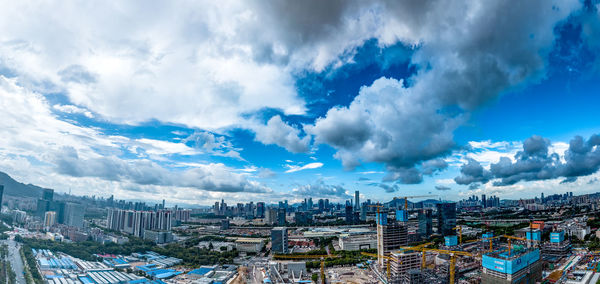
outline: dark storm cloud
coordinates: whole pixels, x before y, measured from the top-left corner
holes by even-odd
[[[600,168],[600,136],[593,135],[587,140],[579,136],[574,137],[569,143],[569,147],[564,154],[564,163],[558,154],[549,152],[550,140],[537,136],[532,136],[524,141],[522,151],[517,152],[513,161],[506,157],[500,158],[499,162],[490,165],[490,171],[486,170],[475,160],[471,160],[461,168],[461,175],[454,180],[459,184],[487,183],[490,179],[497,179],[493,185],[500,186],[511,185],[521,181],[530,181],[563,178],[562,183],[570,183],[576,181],[578,177],[585,176],[596,173]]]
[[[197,188],[202,190],[220,192],[252,192],[256,193],[271,192],[269,188],[248,180],[241,174],[232,173],[230,169],[222,164],[209,164],[181,171],[173,172],[153,162],[145,160],[135,160],[131,161],[123,160],[114,156],[106,156],[83,159],[78,154],[77,150],[71,147],[64,147],[54,155],[53,160],[58,173],[75,177],[93,177],[111,181],[125,181],[141,185],[148,185]]]
[[[491,179],[491,175],[488,171],[483,168],[479,162],[473,159],[468,159],[468,163],[461,166],[461,175],[455,178],[455,183],[463,185],[477,183],[486,183]]]

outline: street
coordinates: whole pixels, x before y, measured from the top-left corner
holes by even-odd
[[[20,255],[19,250],[20,246],[13,240],[6,240],[2,243],[8,245],[8,258],[13,269],[16,275],[16,284],[26,284],[23,272],[24,270],[23,262]]]

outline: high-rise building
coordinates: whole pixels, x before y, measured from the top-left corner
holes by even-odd
[[[1,210],[3,198],[4,186],[2,185],[0,185],[0,212]]]
[[[288,253],[288,235],[287,228],[285,227],[276,227],[271,230],[271,241],[272,245],[271,250],[274,253],[284,253],[282,254]]]
[[[214,206],[213,207],[213,213],[216,215],[220,215],[220,213],[219,202],[215,202]]]
[[[345,209],[345,222],[348,224],[354,224],[354,218],[353,209],[352,205],[348,204],[346,204]]]
[[[323,199],[319,199],[318,202],[318,209],[319,213],[324,211],[325,205],[325,203]]]
[[[454,234],[454,227],[456,227],[456,203],[452,202],[446,202],[444,203],[440,203],[436,204],[437,210],[438,229],[438,233],[442,235],[442,236]]]
[[[308,203],[307,207],[308,205],[308,210],[312,210],[313,208],[313,202],[312,198],[310,198],[308,199]]]
[[[286,224],[286,209],[284,208],[278,208],[277,213],[277,224],[280,226],[285,226]]]
[[[485,193],[484,195],[483,193],[481,198],[482,206],[483,208],[487,208],[486,197]]]
[[[265,212],[265,223],[270,225],[276,223],[277,221],[277,212],[278,212],[276,208],[267,208]]]
[[[256,207],[256,217],[259,218],[264,218],[265,216],[265,203],[263,202],[257,202]]]
[[[418,232],[421,238],[428,238],[433,232],[432,228],[433,224],[432,219],[432,210],[430,209],[424,209],[418,212]]]
[[[360,195],[358,190],[356,191],[355,192],[355,201],[354,206],[356,211],[359,211],[360,207],[360,199],[359,195]]]
[[[47,211],[49,212],[45,212],[44,222],[44,226],[47,227],[51,227],[56,224],[56,212],[52,211]]]
[[[387,217],[387,213],[377,213],[377,242],[378,264],[384,268],[388,260],[381,256],[389,256],[391,252],[400,249],[400,247],[408,245],[408,233],[406,225],[404,223],[393,221],[389,221]]]
[[[70,226],[79,227],[79,228],[83,227],[83,221],[84,217],[85,209],[81,204],[71,203],[66,203],[64,207],[64,217],[63,224]]]
[[[51,189],[43,189],[42,195],[42,199],[44,200],[53,201],[53,190]]]

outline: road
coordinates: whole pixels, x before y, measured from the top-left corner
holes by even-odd
[[[23,262],[21,256],[19,252],[20,247],[18,243],[13,240],[7,240],[2,242],[8,245],[8,254],[9,252],[8,258],[14,271],[16,275],[16,284],[26,284],[23,272],[24,268]]]

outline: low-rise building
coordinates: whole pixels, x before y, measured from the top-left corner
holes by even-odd
[[[340,236],[338,242],[341,250],[351,251],[355,251],[363,249],[372,249],[377,248],[377,239],[376,235],[370,234],[358,235],[344,234]]]
[[[235,246],[238,251],[245,252],[256,253],[260,252],[264,248],[265,242],[263,239],[257,238],[239,238],[235,240]]]

